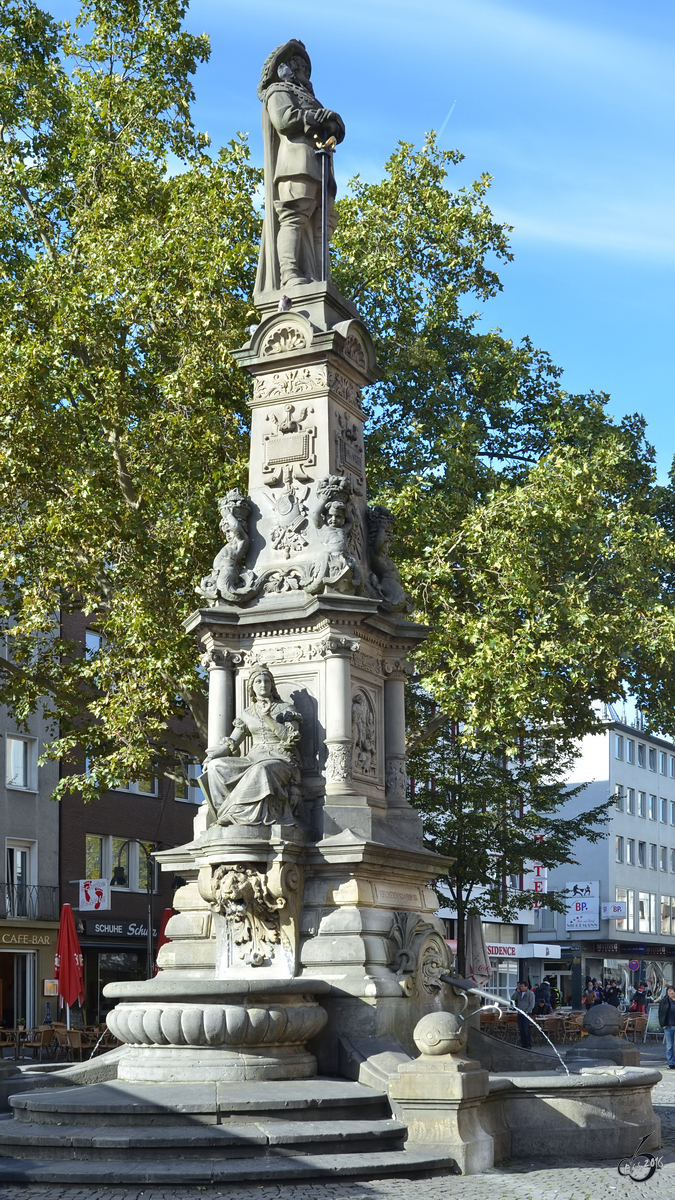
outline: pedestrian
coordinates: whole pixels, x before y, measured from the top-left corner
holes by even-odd
[[[618,1009],[620,1002],[620,992],[618,986],[614,981],[610,981],[609,985],[605,988],[605,1002]]]
[[[582,997],[582,1003],[589,1012],[590,1008],[596,1003],[596,993],[594,988],[589,983]]]
[[[535,990],[535,1001],[543,1000],[549,1007],[551,1003],[551,989],[549,981],[545,977]]]
[[[534,995],[527,982],[520,980],[511,997],[517,1008],[517,1019],[521,1048],[531,1049],[531,1025],[528,1018],[532,1013],[535,1002]]]
[[[535,1003],[532,1015],[536,1017],[549,1015],[553,1012],[551,1005],[548,1003],[540,996]]]
[[[663,1030],[667,1061],[669,1069],[675,1070],[675,989],[674,985],[669,985],[661,998],[658,1011],[659,1023]]]
[[[636,1013],[644,1013],[646,1008],[647,1003],[646,988],[641,984],[635,992],[629,1011]]]

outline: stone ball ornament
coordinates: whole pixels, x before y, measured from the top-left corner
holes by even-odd
[[[617,1008],[604,1002],[588,1009],[583,1020],[584,1027],[591,1036],[599,1037],[618,1036],[621,1026],[621,1014]]]
[[[468,1026],[458,1015],[443,1011],[425,1015],[416,1025],[413,1034],[414,1041],[421,1054],[427,1056],[433,1056],[459,1053],[464,1048],[468,1034]]]

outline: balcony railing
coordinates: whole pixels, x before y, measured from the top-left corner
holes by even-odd
[[[0,886],[0,919],[17,919],[59,921],[59,889],[55,886],[41,885],[5,884]]]

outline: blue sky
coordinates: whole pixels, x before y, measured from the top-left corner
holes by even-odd
[[[670,0],[471,0],[344,0],[338,5],[272,0],[192,0],[187,27],[211,35],[212,61],[196,75],[196,122],[218,145],[240,130],[249,132],[255,159],[261,162],[260,107],[255,90],[262,62],[272,47],[292,36],[303,39],[311,55],[316,96],[343,116],[348,134],[335,159],[339,184],[357,172],[370,179],[380,177],[385,160],[399,138],[419,143],[428,129],[444,126],[442,145],[459,148],[467,157],[450,179],[458,187],[486,170],[494,177],[489,201],[497,217],[512,224],[515,261],[499,270],[505,290],[485,307],[483,320],[517,340],[527,333],[565,369],[563,384],[569,391],[609,391],[612,413],[643,412],[657,451],[660,477],[665,478],[675,452],[673,409],[673,274],[675,266],[674,190],[675,6]],[[69,0],[41,1],[57,17],[71,15],[77,6]]]

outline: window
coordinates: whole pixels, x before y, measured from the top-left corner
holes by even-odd
[[[616,861],[621,864],[624,860],[624,838],[621,836],[616,836],[615,842],[616,856]]]
[[[675,874],[675,850],[671,849],[670,854],[670,867],[671,873]]]
[[[632,889],[628,889],[628,932],[635,932],[635,891]]]
[[[656,770],[656,750],[650,747],[648,753],[649,770],[655,772]]]
[[[624,803],[623,790],[622,785],[617,784],[615,787],[615,806],[618,811],[623,811],[624,807]]]
[[[617,903],[622,902],[627,904],[628,889],[621,887],[616,887],[615,894],[615,900]],[[627,931],[627,919],[623,918],[616,920],[616,931]]]
[[[675,756],[671,755],[669,760],[670,764],[670,777],[675,779]]]
[[[657,932],[657,895],[652,893],[650,896],[650,932],[655,933]]]
[[[660,870],[663,872],[667,872],[668,868],[667,864],[668,852],[666,847],[661,847],[659,852],[660,864]]]
[[[638,767],[644,768],[646,765],[646,749],[644,744],[638,743],[637,748],[637,763]]]
[[[638,843],[638,867],[646,867],[646,844],[643,840]]]
[[[627,850],[626,861],[628,865],[635,865],[636,860],[635,855],[635,840],[631,838],[632,839],[627,839],[627,843],[626,850]],[[675,856],[675,851],[672,852]]]
[[[660,798],[659,805],[659,814],[661,823],[667,824],[668,820],[668,801],[664,798]]]
[[[670,936],[671,928],[671,900],[670,896],[665,896],[661,895],[660,930],[661,935]]]
[[[148,775],[140,777],[136,780],[130,781],[124,786],[112,790],[151,796],[157,795],[157,779],[153,776]]]
[[[664,752],[659,752],[659,770],[661,775],[667,775],[667,754]]]
[[[635,790],[632,788],[628,788],[626,795],[626,810],[629,815],[635,815]]]
[[[638,792],[638,816],[642,818],[646,817],[646,792]]]
[[[641,933],[649,933],[649,893],[638,893],[638,931]]]
[[[6,783],[8,787],[29,790],[35,790],[34,767],[34,757],[35,739],[9,735],[6,739]]]
[[[204,796],[198,783],[198,778],[201,772],[201,766],[197,763],[187,765],[187,781],[184,780],[175,782],[175,799],[179,801],[199,804],[204,800]]]
[[[136,892],[143,892],[147,890],[148,869],[148,859],[143,848],[152,853],[152,843],[140,842],[140,840],[105,835],[87,834],[85,838],[86,871],[89,878],[110,878],[112,889]],[[151,872],[152,890],[157,891],[157,868],[153,861],[150,865]]]
[[[657,869],[657,844],[649,844],[649,868],[655,870]]]
[[[675,801],[670,801],[670,824],[675,826]]]
[[[656,821],[657,817],[657,797],[654,795],[649,795],[649,819],[655,821]]]
[[[104,877],[103,846],[103,838],[98,835],[86,835],[85,864],[85,870],[86,878],[91,879],[99,879]]]
[[[30,876],[31,864],[31,849],[29,844],[7,844],[6,857],[6,885],[5,889],[7,916],[11,918],[35,918],[36,914],[34,910],[33,893]]]
[[[615,735],[615,755],[616,759],[623,760],[624,754],[624,740],[623,736],[619,735]]]
[[[130,842],[125,839],[112,837],[112,864],[111,877],[112,887],[129,889],[129,854]]]
[[[626,739],[626,759],[628,763],[635,764],[635,742],[631,739]]]
[[[101,647],[102,641],[101,635],[91,630],[86,630],[85,637],[85,655],[87,659],[92,659]]]

